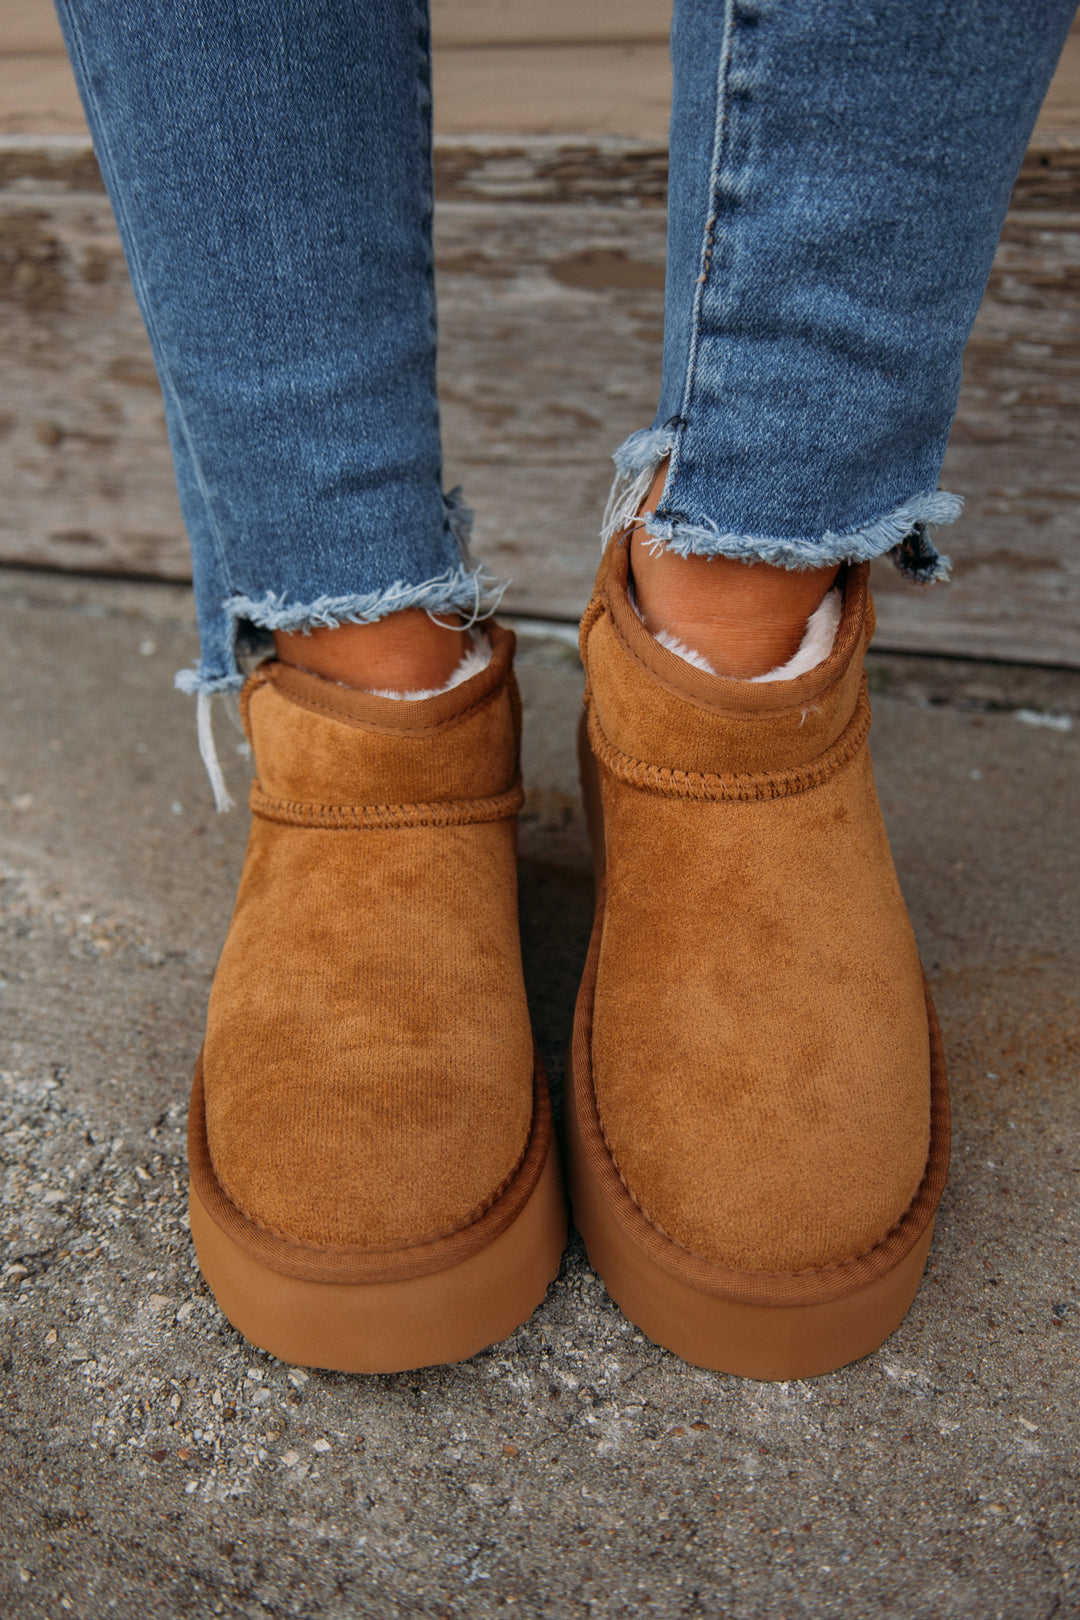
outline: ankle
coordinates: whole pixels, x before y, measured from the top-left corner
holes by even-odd
[[[435,622],[422,609],[410,609],[388,615],[372,624],[345,624],[332,629],[318,629],[305,633],[274,633],[275,649],[279,660],[341,684],[365,690],[419,691],[444,687],[468,649],[468,637],[456,615],[447,623]]]
[[[839,567],[794,571],[761,563],[716,556],[682,556],[656,548],[639,528],[630,540],[630,568],[639,614],[652,635],[665,633],[705,659],[719,675],[743,679],[758,677],[785,664],[798,650],[809,619],[835,581]],[[654,509],[660,497],[668,465],[663,463],[641,508],[643,513]]]
[[[796,573],[758,563],[749,564],[723,557],[678,557],[668,552],[652,558],[642,540],[633,541],[631,565],[638,611],[653,636],[666,633],[705,659],[718,675],[749,680],[785,665],[798,650],[810,618],[836,579],[837,567]]]

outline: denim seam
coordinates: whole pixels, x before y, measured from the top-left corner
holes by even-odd
[[[720,208],[721,179],[730,144],[731,106],[730,83],[738,23],[737,0],[725,0],[723,33],[716,75],[713,140],[706,210],[691,317],[691,327],[680,413],[659,426],[632,433],[614,453],[616,471],[601,530],[604,544],[631,528],[641,530],[656,550],[665,549],[681,556],[718,555],[797,570],[868,561],[891,551],[898,569],[920,585],[947,580],[951,560],[938,554],[929,538],[928,526],[954,522],[963,506],[960,497],[938,490],[916,491],[892,508],[849,531],[809,535],[762,535],[724,530],[708,517],[692,522],[680,514],[665,512],[665,501],[679,467],[681,449],[694,400],[700,351],[703,303],[710,280]],[[653,511],[641,511],[663,458],[670,461],[662,490]]]
[[[433,114],[431,80],[431,44],[429,0],[414,0],[413,9],[417,50],[417,70],[414,82],[415,106],[419,127],[418,185],[416,189],[419,205],[421,235],[425,244],[425,277],[427,301],[426,317],[432,351],[437,363],[438,333],[433,236],[434,200],[433,143]],[[432,389],[432,416],[436,438],[441,440],[441,416],[437,386]],[[467,539],[451,521],[448,525],[458,545],[459,557],[464,561],[468,557]],[[440,466],[440,488],[442,471]]]
[[[633,523],[652,484],[656,470],[665,456],[669,458],[667,474],[657,505],[660,509],[678,466],[682,434],[685,427],[694,384],[701,327],[701,307],[710,270],[717,217],[717,193],[727,130],[727,84],[736,22],[735,0],[725,0],[723,34],[716,78],[714,126],[705,226],[702,238],[691,319],[691,334],[680,414],[658,427],[633,433],[615,453],[616,475],[602,520],[601,539],[604,544]]]
[[[141,296],[139,300],[145,323],[154,341],[156,370],[163,388],[167,388],[181,427],[205,506],[222,577],[230,578],[222,538],[180,397],[168,366],[165,347],[161,342],[145,276],[136,245],[136,234],[130,227],[121,187],[115,185],[108,195],[114,211],[126,226],[126,249],[131,278]],[[63,9],[73,47],[78,56],[86,95],[94,105],[100,136],[100,146],[104,153],[110,174],[115,178],[119,171],[109,141],[106,122],[100,115],[94,83],[86,58],[74,8],[67,0],[57,0]],[[225,677],[226,685],[219,681],[202,689],[221,691],[237,689],[231,677]],[[93,143],[100,163],[101,153],[96,135]]]
[[[726,142],[728,118],[727,82],[731,64],[736,23],[735,0],[725,0],[724,28],[716,79],[713,143],[708,190],[708,212],[701,244],[691,323],[691,336],[680,416],[668,425],[673,428],[668,471],[658,505],[663,506],[664,494],[678,464],[682,433],[689,413],[695,379],[701,328],[701,308],[710,274],[718,211],[718,190]]]

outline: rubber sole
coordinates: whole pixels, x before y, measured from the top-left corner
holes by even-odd
[[[947,1083],[940,1032],[928,990],[926,996],[931,1049],[931,1145],[926,1174],[914,1202],[897,1228],[869,1255],[822,1273],[777,1277],[728,1269],[690,1256],[651,1226],[629,1194],[606,1148],[597,1112],[591,1072],[592,1009],[604,907],[603,821],[596,769],[586,735],[579,735],[582,780],[598,878],[597,915],[576,1011],[566,1114],[568,1179],[574,1222],[585,1243],[590,1262],[625,1315],[656,1342],[694,1365],[759,1380],[776,1381],[827,1374],[876,1350],[902,1322],[917,1292],[932,1238],[935,1214],[947,1176],[950,1131]]]
[[[574,1106],[567,1109],[570,1193],[575,1224],[584,1239],[590,1262],[625,1315],[651,1339],[693,1365],[763,1381],[780,1381],[824,1375],[876,1350],[901,1323],[917,1291],[932,1238],[933,1219],[903,1260],[882,1278],[839,1300],[802,1306],[763,1305],[715,1298],[690,1287],[647,1256],[615,1217],[596,1181],[589,1175]]]
[[[200,1267],[223,1313],[250,1343],[293,1365],[356,1373],[388,1373],[464,1360],[506,1337],[531,1316],[557,1273],[567,1234],[566,1210],[556,1149],[552,1143],[534,1191],[515,1221],[482,1250],[439,1272],[398,1281],[359,1283],[317,1282],[285,1275],[256,1261],[219,1228],[204,1206],[194,1186],[188,1191],[191,1229]]]

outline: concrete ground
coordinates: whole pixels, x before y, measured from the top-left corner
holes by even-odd
[[[928,1274],[908,1320],[879,1353],[833,1376],[774,1387],[698,1371],[649,1343],[613,1307],[575,1240],[543,1306],[511,1339],[462,1366],[377,1379],[302,1372],[250,1349],[222,1319],[194,1267],[185,1214],[184,1117],[205,999],[241,859],[247,813],[215,817],[195,746],[192,708],[170,685],[195,652],[191,599],[183,589],[0,573],[7,668],[0,698],[0,892],[3,902],[3,1118],[0,1610],[6,1617],[489,1616],[974,1617],[1079,1616],[1077,1472],[1080,1298],[1076,1248],[1080,1158],[1077,1091],[1079,674],[901,657],[875,659],[875,761],[898,864],[945,1029],[955,1108],[955,1153]],[[529,743],[521,876],[527,971],[538,1036],[554,1082],[561,1073],[592,903],[571,758],[580,673],[571,646],[528,635],[520,661]],[[223,715],[217,733],[236,792],[247,770]]]

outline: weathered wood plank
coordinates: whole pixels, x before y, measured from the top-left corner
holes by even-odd
[[[0,441],[0,485],[4,494],[0,522],[0,558],[111,572],[140,572],[168,578],[186,578],[190,568],[169,461],[160,393],[106,197],[102,194],[72,193],[8,198],[0,226],[0,342],[5,356]]]
[[[59,52],[39,52],[6,56],[0,54],[0,133],[11,134],[30,132],[37,134],[85,134],[87,128],[78,94],[66,56]]]
[[[665,143],[631,137],[469,135],[461,137],[435,137],[434,152],[436,195],[441,202],[506,202],[588,204],[664,207],[666,201],[667,151]],[[100,191],[104,186],[87,136],[0,135],[0,195]],[[1012,211],[1077,211],[1080,194],[1080,133],[1050,130],[1037,134],[1026,154],[1013,194]]]
[[[668,157],[666,143],[622,137],[535,136],[518,140],[505,136],[468,135],[459,139],[437,138],[434,144],[435,190],[441,202],[513,202],[617,205],[666,208]]]
[[[50,136],[0,135],[0,193],[5,209],[16,197],[32,195],[42,200],[59,194],[104,193],[104,184],[89,137],[85,134],[73,136]]]
[[[440,196],[437,220],[445,432],[450,477],[462,477],[478,513],[478,549],[515,580],[506,602],[517,612],[572,618],[582,607],[596,561],[595,531],[607,484],[611,446],[651,416],[660,359],[664,232],[661,198],[662,153],[648,143],[604,143],[590,164],[588,143],[472,141],[440,144]],[[0,143],[0,316],[7,362],[0,436],[0,560],[180,577],[189,569],[165,445],[160,401],[105,197],[88,189],[95,179],[84,142],[39,142],[20,157],[17,141]],[[1080,191],[1077,143],[1063,138],[1030,152],[967,357],[965,386],[944,483],[970,496],[968,512],[946,541],[957,563],[954,587],[929,593],[912,593],[886,568],[879,586],[883,645],[1080,664]]]

